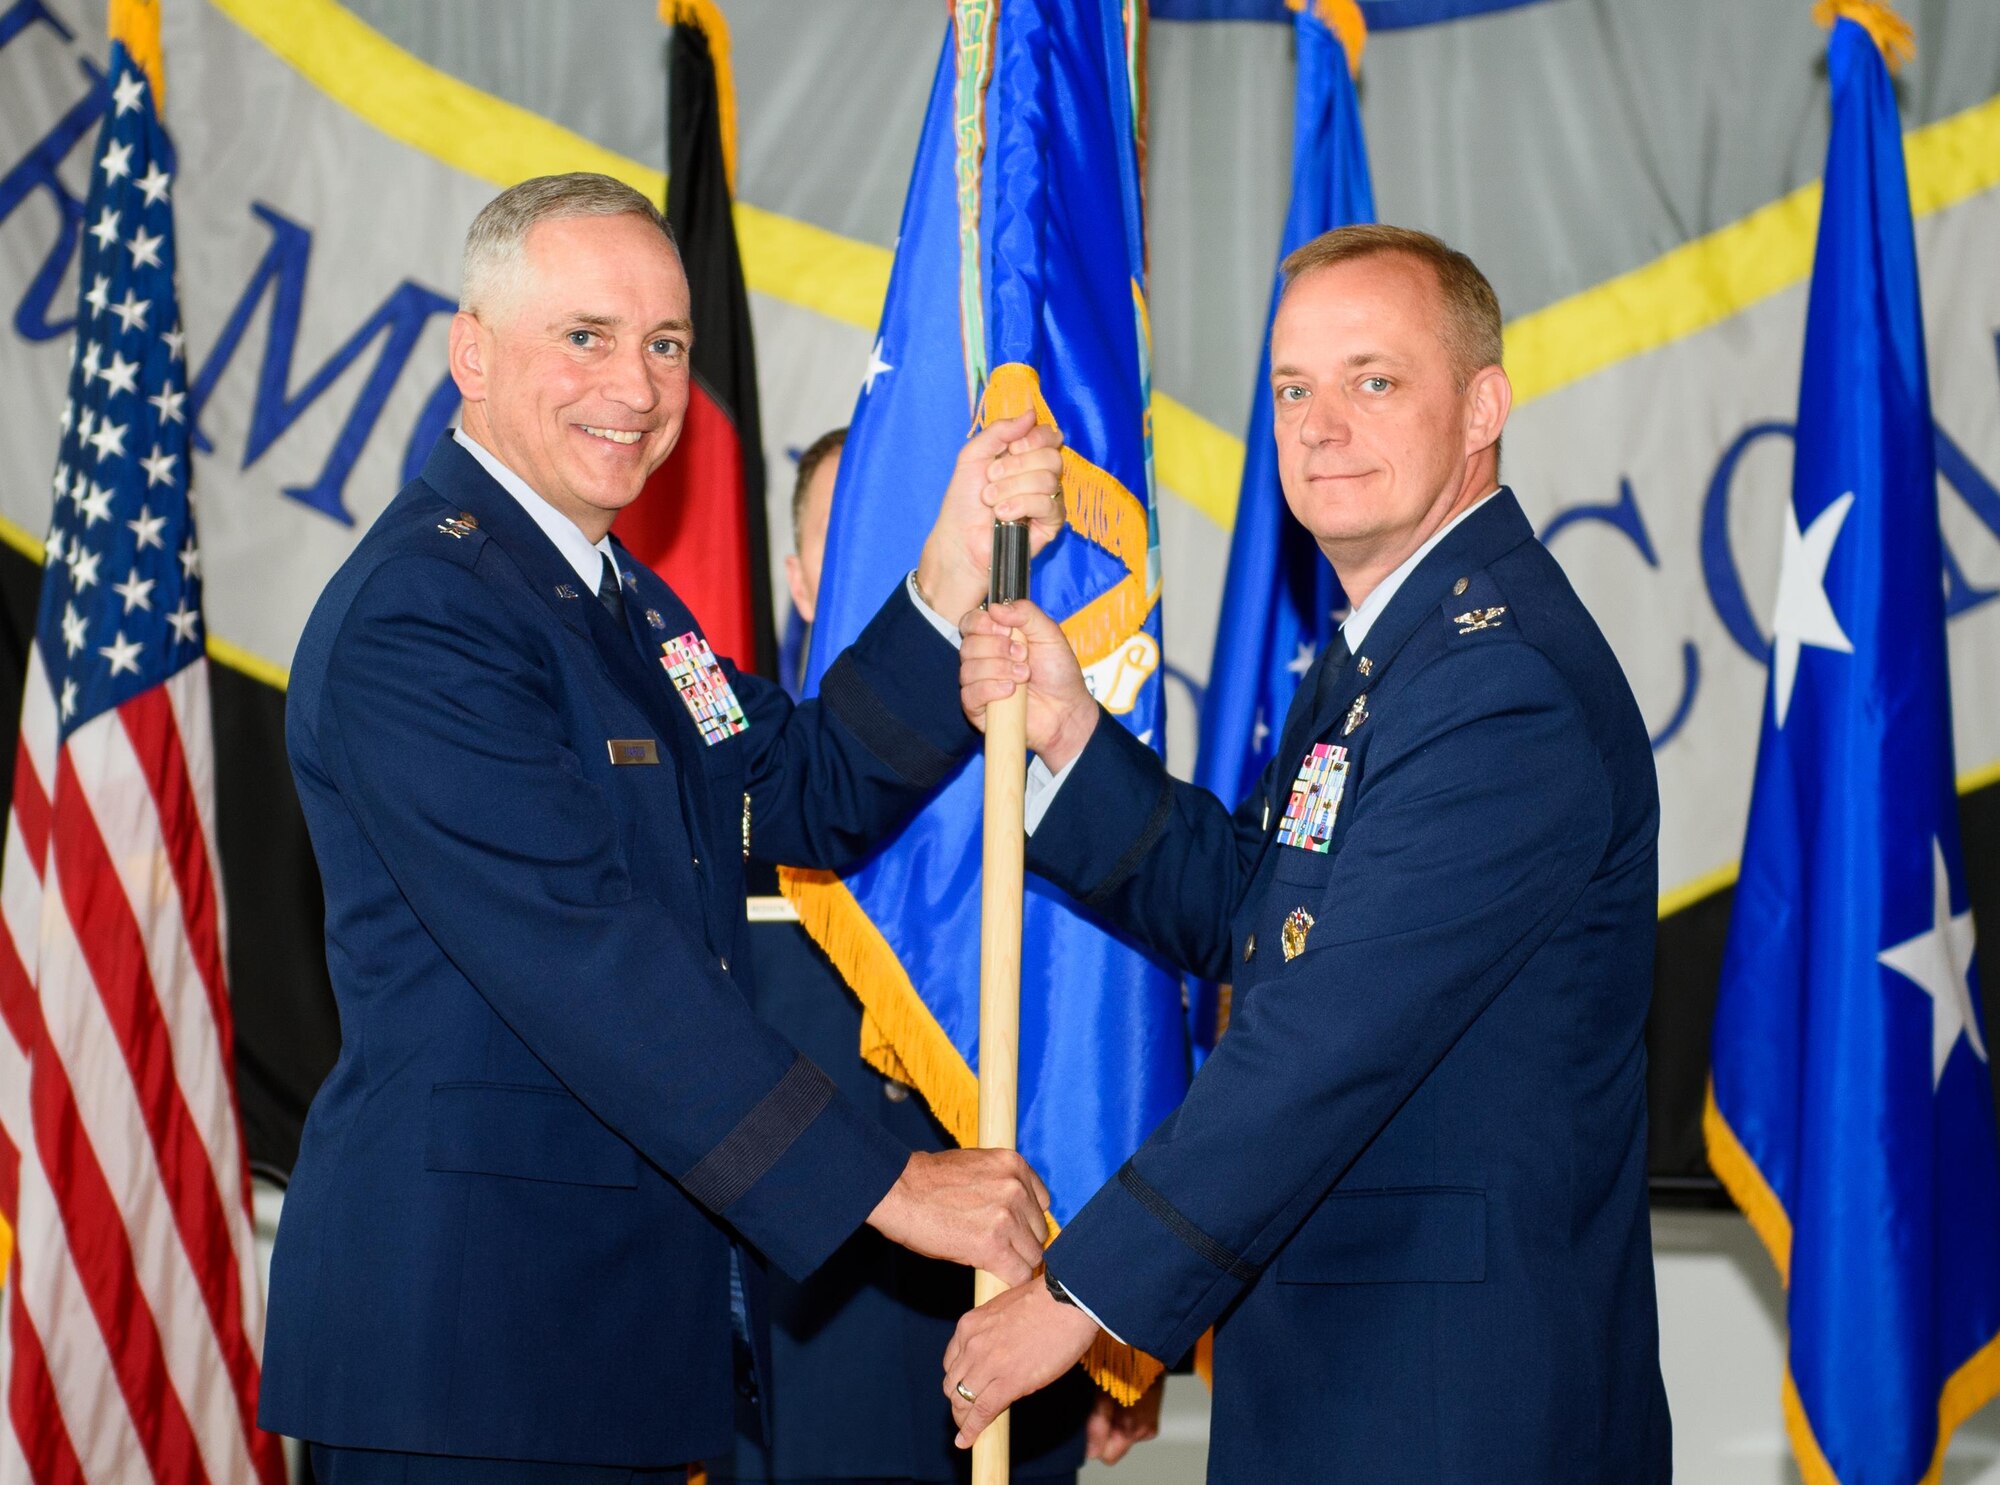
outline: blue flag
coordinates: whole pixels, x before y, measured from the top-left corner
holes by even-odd
[[[1840,19],[1829,48],[1833,127],[1806,328],[1793,493],[1786,518],[1766,712],[1713,1037],[1713,1087],[1706,1122],[1711,1163],[1765,1241],[1788,1285],[1787,1424],[1805,1479],[1851,1485],[1906,1485],[1936,1480],[1950,1431],[2000,1389],[2000,1161],[1960,844],[1948,684],[1936,470],[1910,206],[1896,102],[1882,56],[1867,30]]]
[[[1331,638],[1343,597],[1330,564],[1287,507],[1279,481],[1273,432],[1269,340],[1282,280],[1275,273],[1246,438],[1246,454],[1220,614],[1200,724],[1194,781],[1232,805],[1247,795],[1272,757],[1288,707],[1305,672]],[[1347,48],[1310,7],[1294,16],[1297,55],[1292,190],[1279,258],[1331,229],[1375,219],[1371,180]],[[1222,1026],[1217,986],[1202,984],[1190,987],[1189,1027],[1197,1059],[1205,1058]]]
[[[1032,597],[1064,626],[1096,696],[1122,725],[1157,748],[1163,735],[1157,534],[1152,495],[1149,359],[1134,76],[1141,54],[1120,0],[961,0],[955,7],[916,158],[880,330],[838,472],[807,678],[808,691],[913,568],[962,444],[988,398],[1039,397],[1064,436],[1068,527],[1035,563]],[[982,761],[971,759],[908,827],[845,878],[788,871],[783,888],[865,1005],[864,1054],[917,1088],[960,1143],[975,1143]],[[1184,1096],[1188,1074],[1178,979],[1031,876],[1025,910],[1020,1056],[1019,1148],[1049,1184],[1055,1218],[1067,1221]],[[1125,1388],[1151,1379],[1146,1366],[1130,1358],[1098,1375]]]

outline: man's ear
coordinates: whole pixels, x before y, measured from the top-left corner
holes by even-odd
[[[463,401],[471,403],[487,400],[486,375],[491,349],[485,328],[473,313],[460,309],[454,316],[449,331],[448,358],[449,369]]]
[[[1512,384],[1500,366],[1488,366],[1475,373],[1467,388],[1468,413],[1465,452],[1470,456],[1491,447],[1499,441],[1512,404]]]
[[[785,573],[794,608],[803,622],[810,624],[815,620],[815,608],[814,595],[808,591],[802,560],[795,554],[787,554],[784,560]]]

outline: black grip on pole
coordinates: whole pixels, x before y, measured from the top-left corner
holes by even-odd
[[[995,521],[993,528],[992,557],[989,582],[988,604],[1008,603],[1029,597],[1029,533],[1026,521]]]

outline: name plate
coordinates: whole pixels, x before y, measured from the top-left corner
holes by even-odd
[[[649,738],[637,739],[608,739],[607,744],[611,764],[615,766],[628,765],[657,765],[659,761],[656,740]]]

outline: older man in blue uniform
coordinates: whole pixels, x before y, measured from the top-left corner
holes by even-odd
[[[326,942],[343,1035],[341,1054],[309,1114],[275,1252],[260,1422],[309,1441],[323,1481],[599,1483],[685,1476],[690,1462],[727,1454],[734,1440],[735,1348],[762,1337],[758,1269],[738,1243],[794,1276],[808,1273],[864,1226],[927,1255],[1029,1275],[1040,1254],[1046,1192],[1017,1158],[995,1152],[913,1153],[752,1012],[745,994],[747,854],[828,866],[851,860],[920,801],[975,741],[957,706],[952,638],[939,618],[977,605],[993,515],[1026,515],[1044,539],[1060,526],[1059,454],[1021,421],[975,436],[956,467],[920,566],[803,707],[714,655],[684,603],[608,538],[610,523],[674,446],[688,400],[689,292],[670,233],[644,198],[603,176],[532,180],[498,197],[473,225],[450,353],[465,419],[373,526],[322,595],[299,643],[288,696],[288,748],[327,892]]]
[[[1645,1179],[1644,1048],[1656,906],[1656,787],[1646,731],[1612,652],[1496,473],[1509,400],[1495,296],[1472,262],[1423,233],[1364,226],[1332,232],[1292,255],[1271,341],[1276,434],[1286,501],[1332,563],[1353,606],[1339,643],[1303,681],[1270,771],[1237,810],[1171,778],[1117,726],[1101,726],[1058,629],[1027,605],[969,621],[961,675],[969,713],[1025,681],[1044,804],[1029,864],[1188,970],[1235,983],[1233,1021],[1183,1105],[1078,1215],[1048,1252],[1047,1273],[965,1317],[946,1357],[945,1385],[968,1440],[1007,1404],[1070,1366],[1100,1326],[1157,1355],[1175,1356],[1215,1325],[1212,1482],[1659,1482],[1670,1477],[1669,1419],[1661,1380]]]

